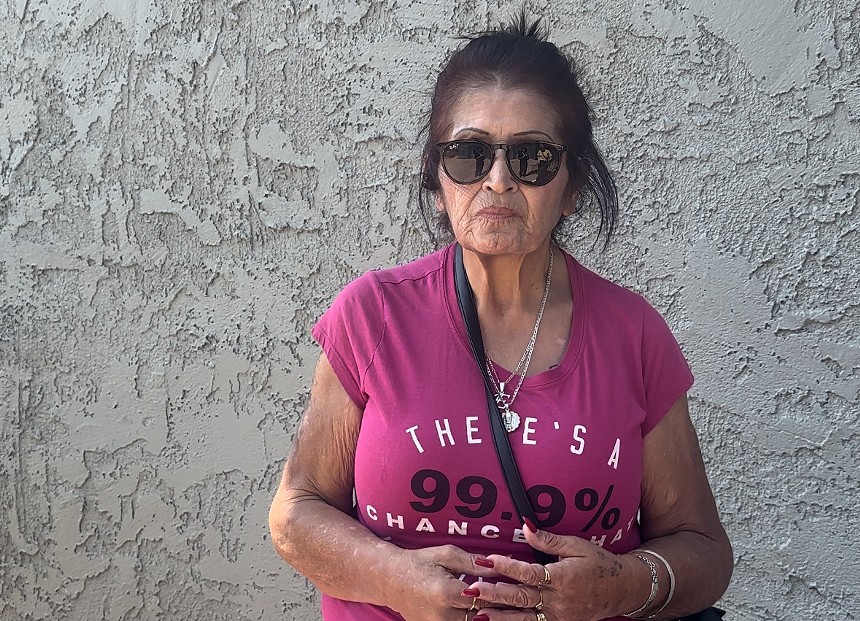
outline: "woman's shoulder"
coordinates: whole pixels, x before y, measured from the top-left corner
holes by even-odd
[[[448,258],[448,247],[433,253],[416,258],[406,263],[390,267],[373,269],[364,273],[347,284],[337,297],[342,300],[362,300],[366,302],[371,298],[380,298],[395,287],[404,295],[407,288],[422,289],[433,284],[444,285],[444,279],[439,277],[443,274]]]
[[[658,310],[641,293],[612,281],[574,261],[579,280],[579,292],[581,296],[581,306],[591,330],[596,330],[603,335],[614,334],[622,338],[641,338],[649,342],[662,341],[674,343],[674,337],[666,320]]]
[[[446,247],[429,254],[418,257],[406,263],[382,269],[374,270],[365,275],[374,278],[379,284],[397,284],[408,282],[422,281],[430,277],[438,276],[444,269],[448,262],[450,247]]]
[[[643,306],[651,307],[643,295],[632,289],[609,279],[586,267],[571,257],[575,275],[578,279],[582,294],[586,302],[600,302],[602,306],[607,304],[620,310],[628,310],[635,309],[640,313]]]

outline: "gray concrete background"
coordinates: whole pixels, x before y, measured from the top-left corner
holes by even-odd
[[[0,5],[0,589],[1,620],[314,619],[318,602],[311,586],[278,561],[267,537],[266,512],[303,406],[317,352],[308,329],[342,285],[365,270],[407,260],[431,249],[415,207],[414,175],[430,79],[457,34],[482,29],[508,16],[515,3],[415,0],[361,2],[258,0],[3,0]],[[858,297],[860,156],[860,4],[846,0],[555,1],[530,4],[551,26],[552,40],[580,60],[596,114],[598,135],[621,187],[623,218],[618,240],[603,255],[589,249],[590,222],[577,226],[568,246],[586,265],[646,295],[676,329],[698,378],[691,404],[714,489],[736,552],[736,574],[723,603],[731,620],[860,619],[860,428],[860,301]]]

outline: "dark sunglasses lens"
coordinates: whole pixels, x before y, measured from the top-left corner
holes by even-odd
[[[442,151],[442,161],[445,172],[454,180],[463,183],[473,182],[485,175],[492,165],[492,158],[488,145],[476,142],[456,142],[443,146]]]
[[[561,159],[559,150],[554,145],[538,142],[525,142],[512,145],[508,151],[508,157],[512,171],[519,180],[528,185],[544,185],[550,182],[559,170]]]

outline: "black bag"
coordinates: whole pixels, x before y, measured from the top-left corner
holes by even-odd
[[[724,611],[715,607],[710,607],[700,612],[683,617],[678,621],[720,621],[725,613]]]

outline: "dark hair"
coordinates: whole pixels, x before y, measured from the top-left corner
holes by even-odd
[[[423,150],[418,201],[420,210],[429,228],[436,194],[439,190],[439,153],[435,145],[444,140],[452,122],[450,111],[464,92],[487,86],[528,90],[542,97],[560,122],[561,142],[567,146],[567,166],[570,180],[569,195],[577,197],[576,213],[588,208],[599,212],[600,220],[595,242],[604,234],[606,247],[615,228],[618,210],[617,191],[611,175],[593,139],[590,108],[580,88],[576,67],[555,45],[547,41],[547,33],[538,20],[528,25],[524,9],[509,25],[474,36],[464,37],[469,43],[453,54],[438,76],[431,100],[430,116],[422,131],[428,135]],[[446,214],[442,214],[441,228],[450,235],[450,224]],[[552,233],[557,238],[563,221],[563,217]],[[435,243],[436,237],[431,229],[430,233]]]

